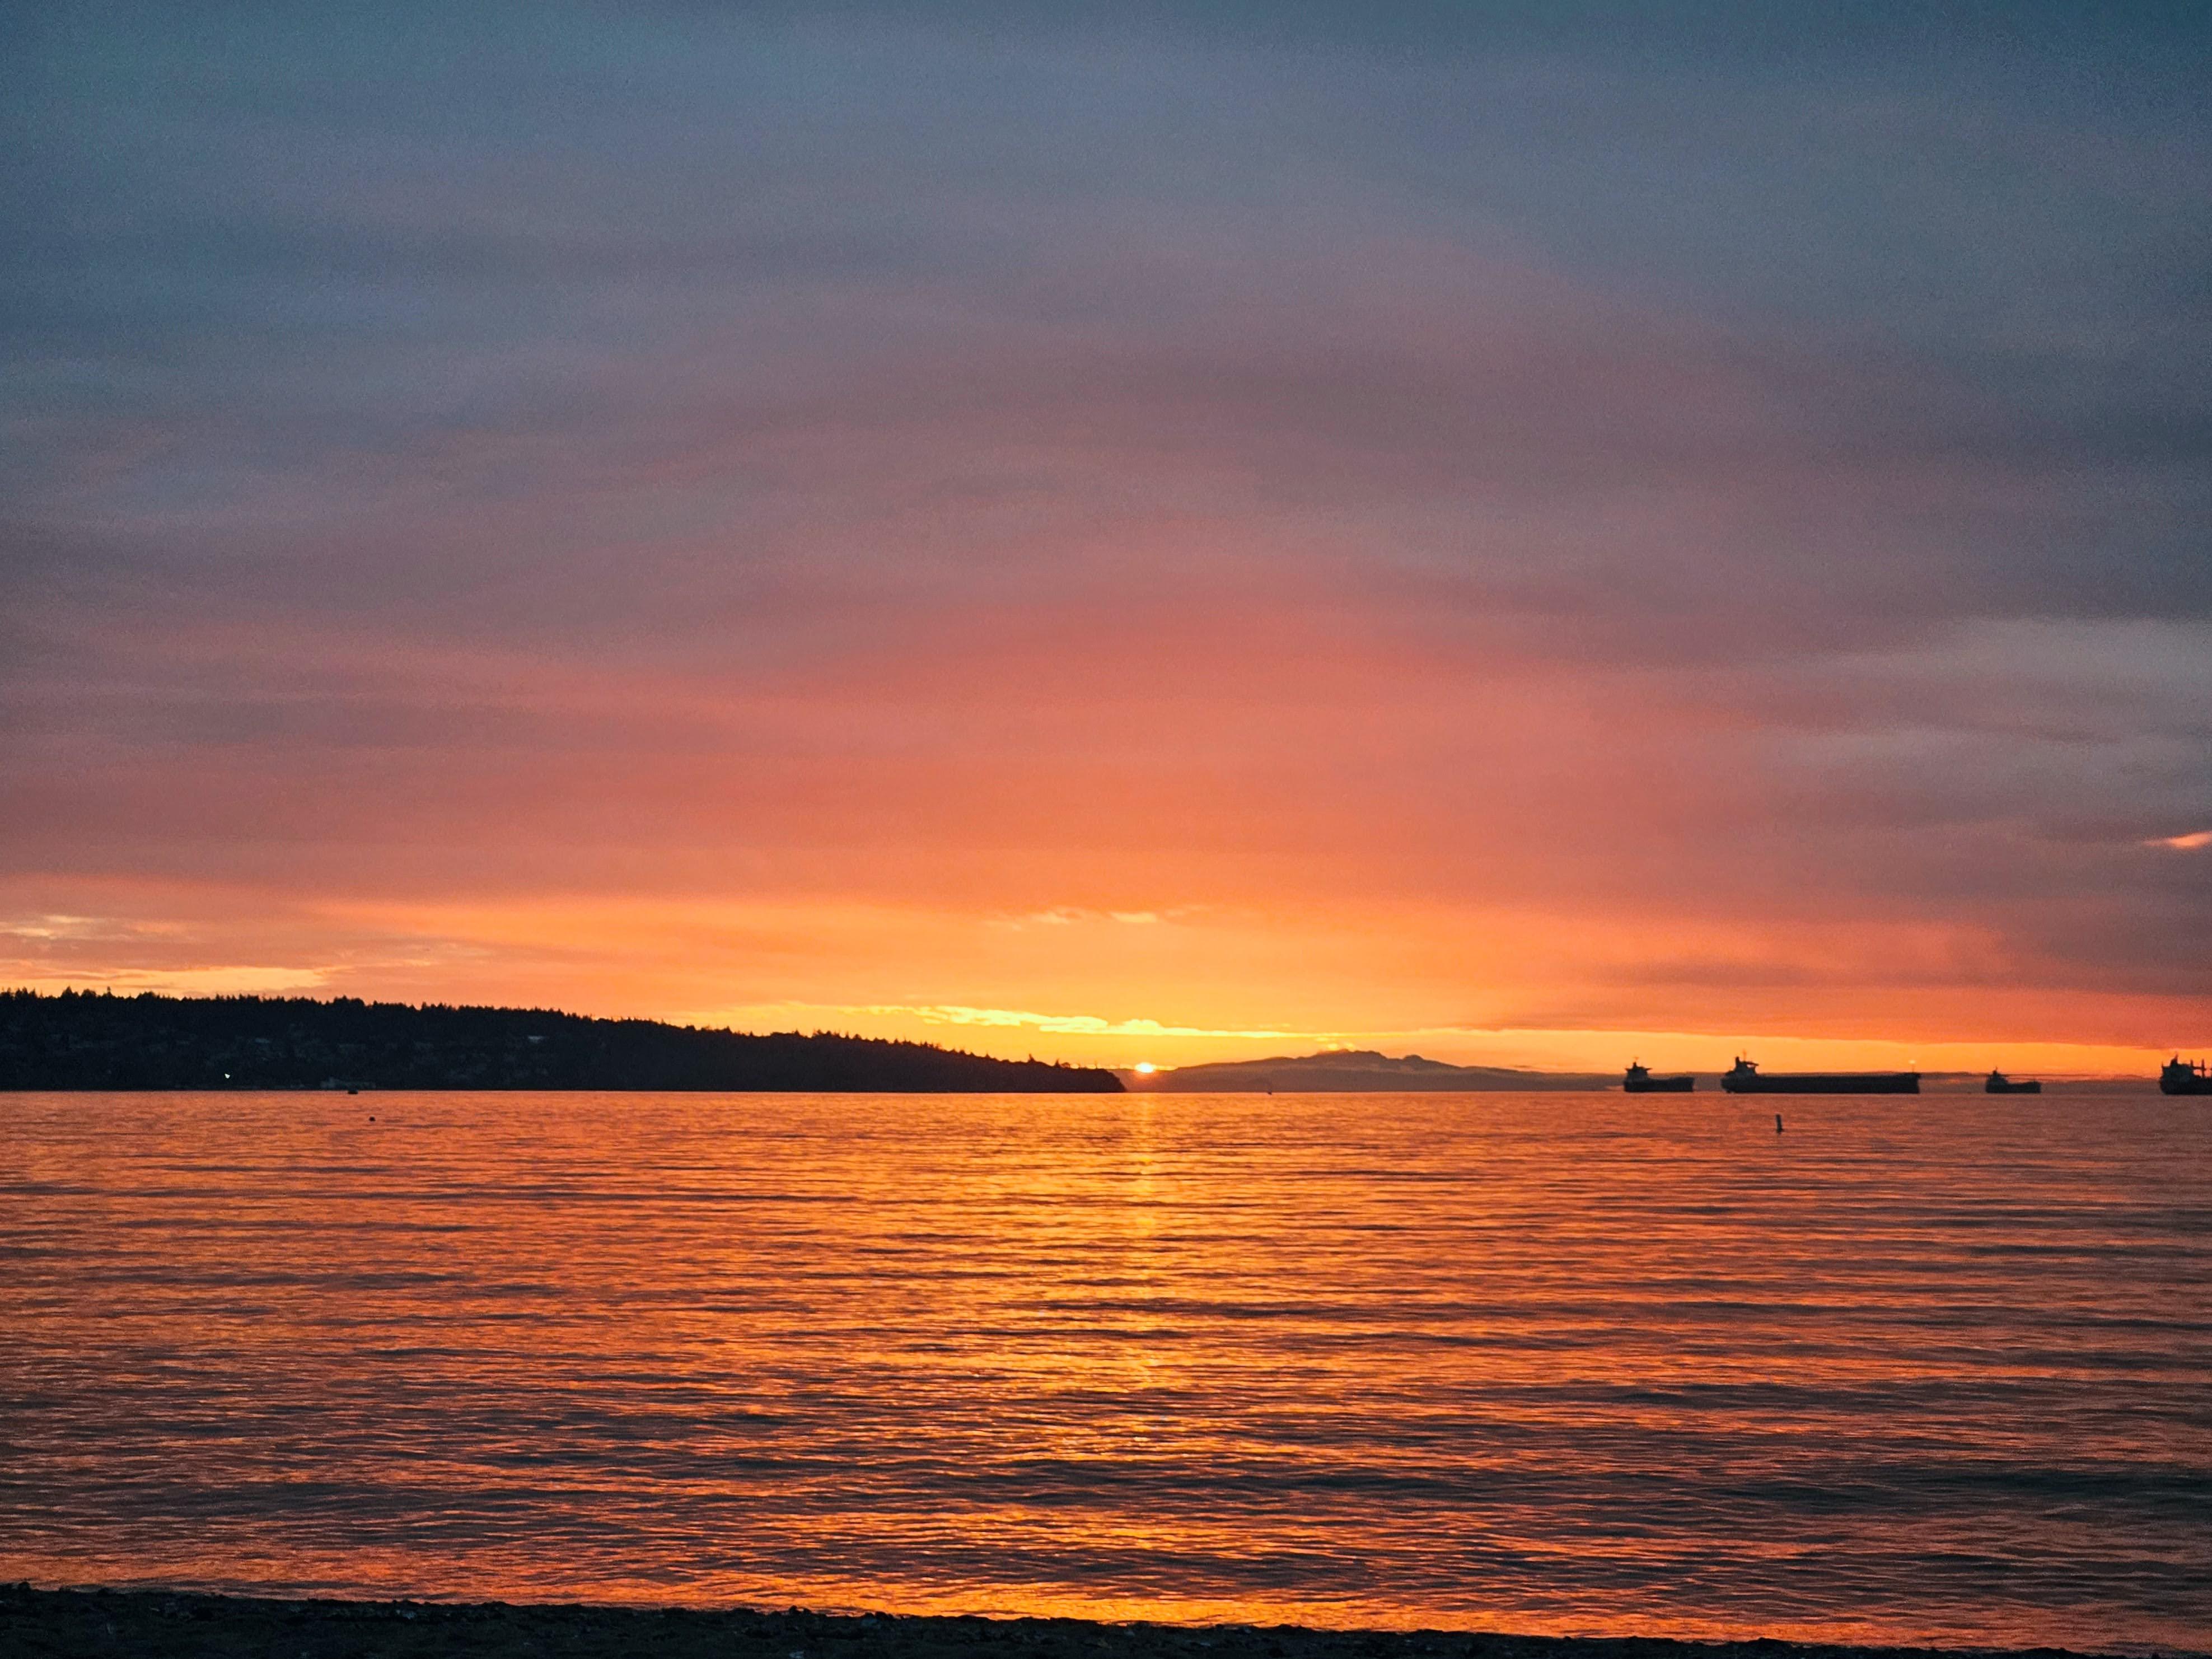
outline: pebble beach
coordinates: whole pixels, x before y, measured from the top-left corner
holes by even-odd
[[[1324,1631],[1293,1626],[1183,1626],[1059,1619],[998,1619],[667,1607],[262,1599],[153,1590],[41,1589],[21,1584],[0,1589],[0,1649],[17,1659],[73,1659],[107,1654],[179,1659],[252,1655],[289,1659],[615,1659],[616,1655],[703,1659],[1873,1659],[1874,1655],[1936,1655],[1947,1650],[1825,1646],[1767,1641],[1702,1644],[1663,1639],[1542,1638],[1487,1632]],[[2055,1659],[2066,1649],[2012,1650]]]

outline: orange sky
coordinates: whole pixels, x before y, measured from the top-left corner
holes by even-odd
[[[9,330],[8,605],[0,619],[0,981],[549,1004],[591,1012],[926,1036],[996,1053],[1158,1065],[1339,1045],[1575,1068],[1796,1060],[2133,1073],[2212,1036],[2212,488],[2199,438],[2212,349],[2184,222],[2210,178],[2197,101],[2149,76],[2128,110],[1955,64],[1940,88],[1901,59],[1827,77],[1795,61],[1705,57],[1696,83],[1603,40],[1443,41],[1420,60],[1358,45],[1001,39],[948,25],[916,78],[868,30],[772,40],[720,22],[673,58],[613,17],[526,52],[474,41],[467,74],[423,92],[424,58],[383,40],[38,37],[24,59],[55,134],[54,174],[19,204],[27,283]],[[178,70],[212,52],[266,81],[228,103]]]

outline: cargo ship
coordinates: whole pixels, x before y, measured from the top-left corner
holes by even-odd
[[[1689,1092],[1694,1090],[1694,1078],[1692,1074],[1654,1075],[1638,1060],[1631,1063],[1626,1071],[1623,1085],[1624,1092]]]
[[[1730,1071],[1722,1075],[1721,1088],[1731,1093],[1845,1094],[1889,1093],[1917,1094],[1920,1090],[1920,1073],[1915,1072],[1853,1073],[1760,1073],[1755,1063],[1739,1055]]]
[[[2039,1079],[2011,1079],[2000,1071],[1993,1070],[1984,1083],[1985,1092],[1991,1094],[2041,1094],[2043,1085]]]
[[[2160,1092],[2172,1096],[2212,1096],[2212,1076],[2203,1061],[2184,1061],[2177,1054],[2163,1066],[2160,1080]]]

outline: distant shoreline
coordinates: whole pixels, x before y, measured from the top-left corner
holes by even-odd
[[[605,1019],[550,1010],[235,996],[195,998],[67,992],[51,996],[21,989],[0,991],[0,1091],[59,1092],[179,1090],[944,1093],[1121,1093],[1125,1085],[1107,1069],[999,1058],[927,1044],[828,1032],[754,1034],[639,1019]]]
[[[1595,1083],[1569,1074],[1545,1075],[1524,1083],[1402,1084],[1283,1081],[1194,1084],[1190,1082],[1159,1083],[1126,1073],[1121,1074],[1129,1093],[1142,1095],[1334,1094],[1339,1095],[1381,1094],[1454,1096],[1528,1094],[1581,1094],[1625,1095],[1619,1079]],[[1897,1098],[1988,1097],[2017,1103],[2052,1097],[2161,1097],[2156,1079],[2141,1077],[2046,1078],[2040,1093],[1987,1096],[1981,1073],[1923,1073],[1920,1093]],[[1630,1097],[1651,1107],[1670,1101],[1757,1102],[1778,1097],[1802,1100],[1860,1097],[1849,1095],[1736,1096],[1722,1090],[1717,1073],[1699,1073],[1697,1086],[1692,1091],[1634,1095]]]
[[[1517,1067],[1455,1065],[1413,1055],[1394,1057],[1366,1050],[1332,1050],[1313,1054],[1203,1063],[1144,1073],[1124,1068],[1118,1074],[1127,1089],[1139,1093],[1406,1093],[1623,1092],[1621,1073],[1557,1072]],[[2158,1091],[2155,1073],[2130,1076],[2047,1077],[2047,1091],[2073,1094],[2135,1094]],[[1923,1092],[1940,1094],[1982,1094],[1988,1073],[1983,1071],[1922,1071]],[[1697,1094],[1717,1095],[1722,1092],[1718,1069],[1694,1073]]]
[[[1006,1659],[1873,1659],[1876,1656],[1962,1654],[1982,1659],[2071,1655],[2065,1648],[1905,1648],[1754,1640],[1702,1642],[1647,1637],[1540,1637],[1486,1632],[1328,1630],[1304,1626],[1122,1623],[1061,1618],[863,1614],[602,1605],[281,1599],[149,1589],[37,1589],[23,1583],[0,1586],[0,1633],[10,1652],[35,1659],[106,1652],[147,1653],[182,1659],[254,1652],[309,1653],[315,1659],[396,1658],[551,1659],[666,1655],[676,1659],[951,1659],[952,1655],[1006,1656]]]

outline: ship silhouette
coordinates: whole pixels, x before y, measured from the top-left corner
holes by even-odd
[[[1991,1094],[2039,1094],[2042,1092],[2042,1082],[2038,1079],[2011,1079],[2000,1071],[1993,1069],[1984,1084],[1985,1092]]]
[[[1622,1086],[1625,1092],[1690,1092],[1694,1089],[1694,1077],[1690,1074],[1654,1076],[1640,1061],[1632,1061],[1626,1069]]]
[[[1730,1093],[1919,1093],[1921,1075],[1917,1072],[1847,1073],[1760,1073],[1755,1062],[1739,1055],[1730,1071],[1722,1076],[1721,1087]]]
[[[2183,1061],[2177,1054],[2162,1068],[2160,1079],[2160,1092],[2171,1096],[2212,1096],[2212,1076],[2203,1061]]]

